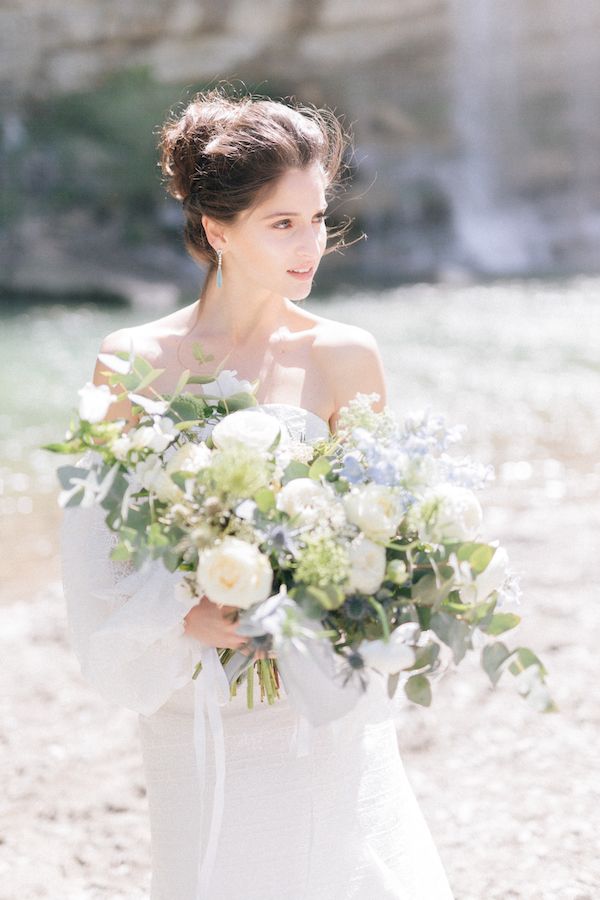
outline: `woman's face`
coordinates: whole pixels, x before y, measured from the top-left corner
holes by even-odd
[[[227,226],[224,231],[227,240],[223,254],[223,278],[239,275],[245,283],[252,282],[255,286],[294,300],[304,299],[310,292],[313,278],[326,246],[327,236],[325,221],[326,200],[325,196],[326,180],[320,164],[315,164],[304,169],[291,169],[281,176],[264,199],[250,209],[241,213],[233,225]],[[296,275],[291,272],[295,269],[309,269],[307,273]]]

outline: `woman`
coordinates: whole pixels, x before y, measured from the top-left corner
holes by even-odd
[[[330,725],[315,728],[307,741],[299,715],[285,696],[274,705],[248,710],[242,695],[221,708],[226,759],[222,825],[216,847],[206,788],[214,788],[220,768],[210,747],[199,779],[195,752],[193,672],[198,646],[244,648],[229,609],[204,598],[184,608],[174,586],[180,575],[156,569],[134,590],[126,568],[107,561],[112,538],[98,510],[67,510],[63,530],[64,578],[72,637],[85,677],[108,699],[138,711],[151,821],[152,849],[152,900],[239,900],[445,900],[452,897],[437,853],[401,765],[393,722],[383,684],[375,680],[354,710]],[[154,385],[161,393],[171,392],[183,368],[206,375],[225,365],[258,385],[257,396],[261,408],[284,423],[293,437],[314,440],[335,430],[340,409],[359,392],[380,394],[379,409],[386,403],[384,377],[376,342],[368,331],[309,313],[297,305],[309,292],[327,245],[326,206],[339,181],[347,138],[333,114],[248,96],[234,99],[219,89],[196,96],[180,116],[166,123],[160,136],[161,163],[169,192],[184,204],[186,246],[194,259],[210,266],[199,301],[156,321],[109,335],[102,343],[103,354],[129,350],[131,344],[164,373]],[[209,888],[197,873],[208,843],[214,852]],[[133,420],[130,408],[114,402],[110,417]],[[94,375],[96,385],[106,381],[100,361]],[[191,352],[199,341],[204,356]]]

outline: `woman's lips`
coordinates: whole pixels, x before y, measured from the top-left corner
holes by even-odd
[[[290,275],[295,278],[299,280],[309,280],[312,276],[314,272],[314,266],[305,272],[296,272],[292,270],[287,270]]]

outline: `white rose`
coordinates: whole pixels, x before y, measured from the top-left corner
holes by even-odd
[[[399,496],[391,489],[385,485],[373,484],[355,487],[343,497],[346,514],[350,522],[356,525],[370,538],[376,541],[384,541],[394,536],[403,516],[403,509]]]
[[[470,541],[476,538],[482,523],[482,511],[478,500],[471,490],[456,485],[442,484],[427,492],[423,499],[413,511],[413,515],[416,516],[416,525],[421,539],[435,543]]]
[[[275,417],[265,413],[255,407],[236,411],[226,416],[216,424],[212,432],[212,439],[215,446],[222,449],[233,442],[241,443],[260,451],[267,451],[282,432],[278,421]]]
[[[502,547],[497,547],[493,556],[485,569],[476,578],[474,583],[476,591],[476,602],[481,602],[488,598],[492,592],[499,590],[505,582],[509,573],[509,559],[507,551]]]
[[[116,396],[112,394],[107,384],[98,386],[88,381],[78,392],[80,399],[78,412],[81,419],[91,423],[98,423],[105,419],[106,415],[111,404],[117,400]]]
[[[330,491],[314,479],[307,477],[299,477],[291,480],[284,485],[277,495],[276,502],[276,507],[291,517],[297,516],[300,524],[315,524],[326,512],[334,499]]]
[[[375,669],[384,675],[392,675],[404,669],[410,668],[416,660],[416,651],[406,641],[412,635],[412,631],[405,631],[402,625],[391,633],[389,641],[380,640],[363,640],[357,649],[363,658],[366,665]]]
[[[208,383],[203,386],[203,393],[225,399],[228,397],[238,393],[253,393],[252,385],[249,381],[237,378],[237,370],[222,370],[214,381]]]
[[[211,452],[205,444],[200,444],[188,442],[177,449],[170,457],[166,465],[166,472],[170,475],[176,472],[196,473],[210,464]]]
[[[349,585],[346,589],[348,593],[352,591],[357,591],[367,594],[371,594],[378,590],[385,576],[386,564],[385,548],[375,543],[368,538],[361,534],[351,542],[348,548],[350,563]]]
[[[256,546],[234,537],[225,537],[221,542],[201,552],[196,575],[198,588],[201,595],[206,594],[211,601],[220,605],[230,605],[245,609],[265,600],[271,593],[273,574],[268,558],[258,550]]]

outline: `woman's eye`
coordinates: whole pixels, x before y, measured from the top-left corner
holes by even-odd
[[[292,221],[289,219],[285,219],[276,223],[272,226],[280,230],[287,230],[285,226],[286,226]],[[314,217],[320,222],[325,221],[327,217],[325,213],[319,213]]]

